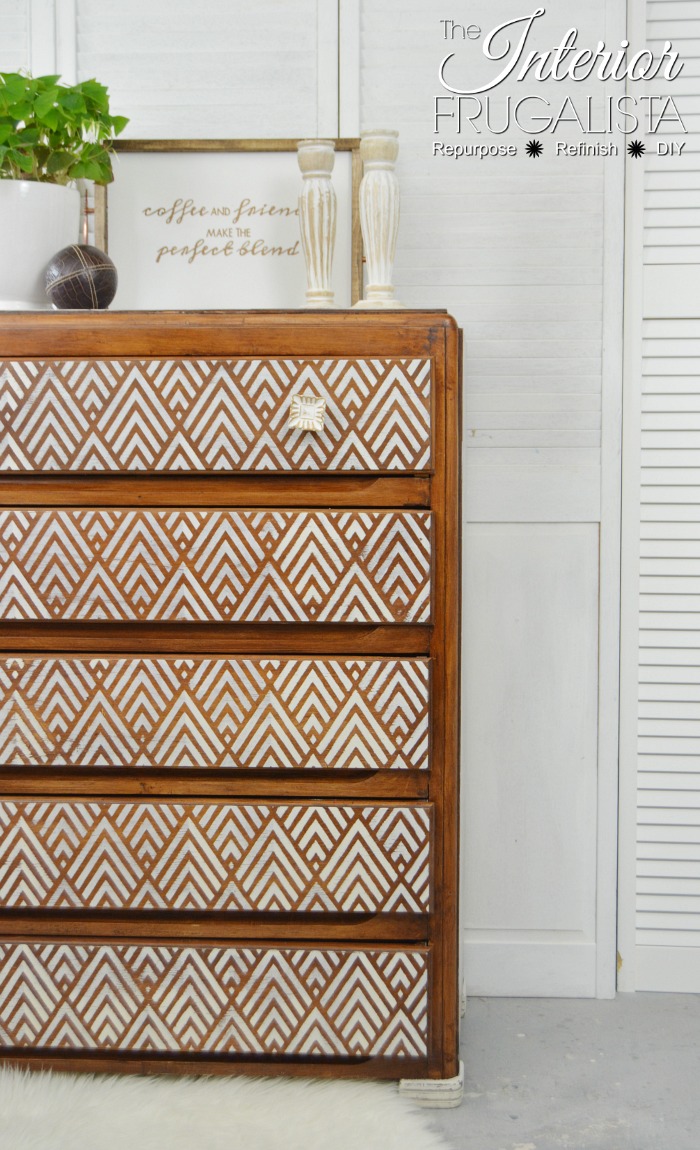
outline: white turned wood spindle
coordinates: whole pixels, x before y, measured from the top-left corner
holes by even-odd
[[[364,298],[354,306],[360,308],[395,308],[403,306],[396,300],[392,283],[393,266],[399,222],[400,206],[399,184],[394,169],[399,150],[397,130],[373,130],[361,133],[360,153],[363,161],[364,174],[360,188],[360,219],[367,269]]]
[[[331,283],[332,266],[336,232],[336,195],[331,180],[335,157],[335,146],[332,140],[311,139],[298,142],[298,163],[303,176],[302,190],[299,199],[299,210],[301,241],[306,264],[307,278],[306,307],[334,307],[334,293]]]

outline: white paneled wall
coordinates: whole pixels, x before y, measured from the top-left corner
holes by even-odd
[[[464,432],[465,485],[464,740],[464,957],[468,991],[486,994],[611,994],[614,987],[617,585],[621,299],[622,158],[556,158],[551,136],[543,135],[543,157],[533,160],[523,152],[529,137],[514,128],[500,136],[456,134],[449,121],[435,137],[432,110],[441,58],[454,49],[456,73],[476,81],[486,65],[478,42],[446,42],[439,22],[449,17],[489,29],[524,12],[510,0],[498,0],[452,11],[439,0],[362,0],[361,126],[400,128],[402,211],[396,266],[398,297],[409,306],[446,307],[464,329],[466,402]],[[551,47],[575,24],[582,44],[622,39],[626,9],[622,0],[559,1],[542,19],[536,46]],[[516,143],[518,156],[483,159],[432,156],[434,139],[455,143]],[[502,85],[493,100],[503,114],[505,96],[530,93],[532,85]],[[602,100],[601,84],[575,84],[577,102]],[[563,100],[573,86],[560,83],[548,99]],[[581,139],[578,129],[557,133],[557,139]]]
[[[130,138],[181,138],[296,137],[331,131],[337,135],[337,95],[333,128],[322,122],[327,108],[319,112],[318,98],[319,76],[317,41],[338,23],[334,5],[325,0],[202,0],[198,4],[182,0],[77,0],[77,57],[79,78],[95,75],[110,88],[112,108],[131,118],[127,131]]]
[[[469,993],[490,994],[509,992],[576,995],[593,992],[591,970],[595,968],[596,841],[590,829],[596,825],[598,554],[598,526],[588,523],[511,523],[473,523],[468,529],[465,619],[467,670],[463,869]],[[514,985],[516,960],[519,983]]]
[[[549,135],[539,160],[523,154],[527,137],[516,130],[488,140],[519,145],[517,157],[481,160],[433,157],[433,109],[439,61],[446,52],[439,20],[466,16],[434,0],[186,0],[56,0],[59,66],[83,79],[94,74],[109,86],[114,111],[131,116],[130,137],[279,137],[356,132],[359,103],[363,127],[397,127],[401,134],[402,216],[396,266],[398,296],[409,306],[446,308],[458,318],[465,335],[465,589],[464,954],[469,990],[487,994],[611,994],[614,988],[617,599],[620,303],[623,192],[620,161],[555,157]],[[624,34],[625,0],[559,0],[542,20],[544,44],[553,44],[575,23],[582,43],[618,42]],[[30,15],[54,0],[0,0],[0,48],[4,68],[23,66],[29,58]],[[479,0],[466,14],[485,29],[524,13],[514,0]],[[600,86],[581,83],[576,98],[601,101]],[[448,126],[440,138],[460,142]]]
[[[16,71],[22,68],[27,68],[29,61],[30,29],[28,0],[0,0],[0,71]]]

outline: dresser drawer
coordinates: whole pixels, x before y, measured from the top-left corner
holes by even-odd
[[[0,614],[5,620],[162,621],[428,623],[431,617],[431,514],[427,512],[314,511],[58,510],[21,509],[0,511]]]
[[[0,943],[0,1043],[6,1048],[110,1052],[121,1051],[290,1057],[310,1056],[424,1058],[427,1053],[429,953],[425,947],[381,948],[147,945],[41,941]]]
[[[76,800],[72,801],[0,800],[0,909],[233,912],[428,913],[430,909],[432,808],[428,804],[288,803]]]
[[[430,660],[393,658],[151,656],[95,657],[1,656],[0,661],[0,764],[7,766],[161,768],[390,770],[428,769],[430,749]]]
[[[0,412],[5,422],[0,464],[4,470],[32,471],[410,471],[431,469],[431,359],[363,358],[271,358],[91,359],[0,361]],[[309,393],[326,402],[325,425],[318,433],[288,427],[292,396]]]
[[[0,942],[0,1062],[143,1073],[244,1073],[450,1080],[458,1073],[458,865],[460,333],[444,311],[301,311],[14,314],[0,322]]]

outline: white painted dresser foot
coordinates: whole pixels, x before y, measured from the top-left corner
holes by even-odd
[[[458,1076],[447,1079],[400,1079],[398,1086],[399,1094],[413,1102],[425,1108],[453,1108],[459,1106],[463,1098],[464,1082],[464,1065],[460,1060]]]

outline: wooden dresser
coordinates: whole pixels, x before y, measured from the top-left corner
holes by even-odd
[[[256,1072],[448,1079],[457,1075],[458,676],[459,610],[459,332],[442,312],[0,314],[0,1053],[3,1059],[44,1066],[159,1072]]]

